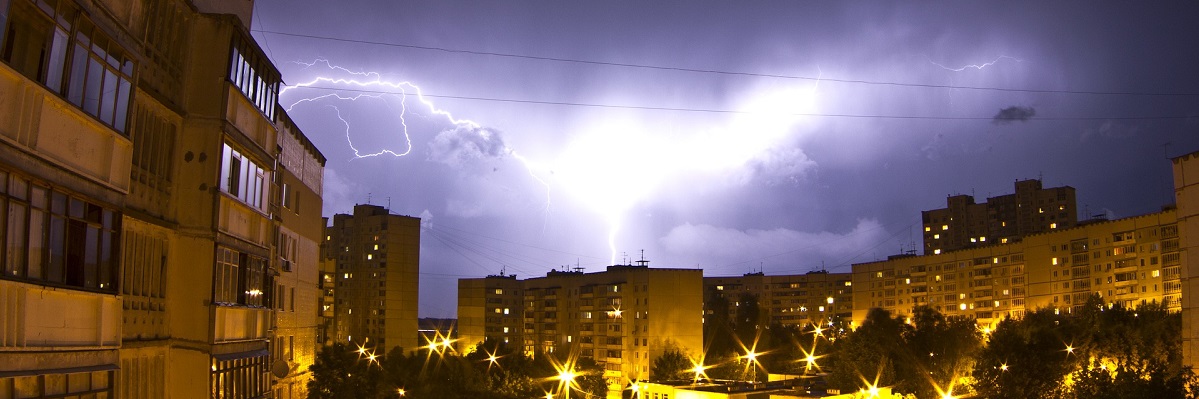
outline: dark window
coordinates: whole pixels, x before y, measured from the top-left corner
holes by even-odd
[[[0,196],[0,224],[4,243],[4,277],[36,281],[106,292],[115,292],[117,288],[120,221],[121,213],[61,192],[52,190],[39,182],[27,180],[22,176],[10,173],[0,173],[0,184],[7,188]]]

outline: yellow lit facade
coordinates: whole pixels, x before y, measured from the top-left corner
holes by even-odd
[[[314,312],[315,240],[319,235],[320,189],[324,159],[275,103],[281,77],[251,37],[248,29],[253,2],[85,0],[2,0],[0,8],[0,218],[4,271],[0,286],[0,397],[234,398],[272,396],[303,397],[303,368],[312,361],[314,333],[307,313]],[[291,186],[302,204],[300,210],[283,208],[283,185]]]
[[[1181,273],[1183,326],[1182,324],[1183,356],[1183,364],[1199,364],[1199,268],[1189,260],[1195,260],[1188,255],[1199,253],[1199,151],[1172,159],[1175,195],[1178,212],[1179,253],[1182,266]]]
[[[524,351],[533,357],[564,350],[577,351],[579,356],[592,358],[606,369],[605,375],[621,387],[627,387],[630,381],[649,379],[651,362],[671,346],[696,356],[702,352],[702,271],[697,269],[677,269],[651,268],[643,263],[637,266],[610,266],[604,272],[552,271],[543,277],[520,280],[521,303],[508,311],[520,314]],[[459,321],[462,340],[482,341],[474,337],[478,330],[478,315],[483,313],[483,334],[506,326],[504,317],[495,317],[495,308],[504,311],[503,303],[480,301],[474,290],[459,291]],[[472,287],[480,280],[493,292],[502,278],[464,279],[460,286]]]
[[[859,324],[871,308],[882,308],[898,315],[909,314],[914,306],[928,305],[950,316],[976,317],[981,325],[990,325],[1007,315],[1020,316],[1027,310],[1048,307],[1067,312],[1083,305],[1089,295],[1098,294],[1105,303],[1132,306],[1148,302],[1164,303],[1172,310],[1180,310],[1180,273],[1181,263],[1176,210],[1165,211],[1117,220],[1085,223],[1073,228],[1026,236],[1018,242],[945,252],[935,255],[894,257],[888,260],[853,265],[853,320]]]
[[[372,205],[355,205],[353,215],[335,214],[331,225],[326,228],[321,257],[333,265],[333,329],[329,337],[338,342],[353,342],[383,349],[382,354],[398,346],[410,351],[420,346],[417,324],[420,229],[420,218],[391,214],[383,207]]]
[[[739,301],[742,294],[747,293],[757,298],[761,314],[767,323],[788,326],[803,326],[814,323],[823,323],[833,320],[847,320],[851,317],[853,308],[853,286],[851,273],[830,273],[821,271],[797,275],[779,275],[769,276],[762,273],[749,273],[739,277],[704,277],[704,290],[707,295],[721,295],[729,301],[729,317],[734,319],[740,306]],[[705,308],[705,314],[712,313],[713,309]]]
[[[463,353],[469,353],[474,350],[474,346],[489,338],[506,343],[518,350],[523,350],[524,342],[523,336],[524,322],[522,281],[516,279],[516,275],[495,275],[476,279],[458,279],[457,329],[459,350]]]

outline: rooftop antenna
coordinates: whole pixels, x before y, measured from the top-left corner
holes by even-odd
[[[391,207],[391,198],[389,195],[387,198],[387,208],[390,209]]]
[[[649,261],[645,259],[644,250],[645,249],[640,249],[641,255],[641,259],[636,262],[638,266],[648,267],[648,265]]]
[[[371,204],[371,194],[373,193],[368,192],[367,199],[367,204]]]

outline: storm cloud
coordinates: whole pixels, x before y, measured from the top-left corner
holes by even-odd
[[[496,130],[463,124],[458,124],[454,128],[440,132],[429,144],[429,160],[446,164],[452,166],[459,167],[471,161],[489,158],[502,158],[508,150],[500,133]]]
[[[1032,118],[1037,113],[1034,107],[1011,106],[1000,110],[992,119],[992,123],[999,125],[1008,124],[1015,121],[1025,122]]]

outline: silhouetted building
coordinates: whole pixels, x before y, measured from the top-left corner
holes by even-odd
[[[280,397],[303,396],[302,385],[306,350],[280,353],[293,345],[310,346],[312,330],[298,327],[307,322],[298,303],[295,316],[277,320],[277,309],[301,296],[310,296],[315,264],[300,257],[313,248],[310,224],[319,217],[323,157],[286,118],[276,102],[281,76],[248,33],[253,2],[186,1],[0,0],[0,201],[0,225],[4,267],[0,283],[0,397],[247,398],[273,394],[272,364],[280,363]],[[280,206],[281,184],[290,184],[310,211],[286,210]],[[279,165],[287,157],[303,158],[297,163]]]
[[[948,196],[946,208],[922,211],[924,253],[930,255],[948,251],[1017,241],[1026,235],[1073,227],[1078,223],[1074,188],[1068,186],[1044,189],[1040,180],[1024,180],[1015,182],[1015,193],[990,198],[984,203],[975,203],[973,196],[967,195]]]
[[[766,275],[760,272],[746,274],[739,277],[704,277],[705,294],[709,296],[716,295],[727,300],[729,320],[734,320],[744,305],[741,301],[746,294],[757,300],[761,325],[778,324],[785,326],[803,326],[815,323],[825,323],[835,320],[849,321],[853,308],[852,273],[830,273],[823,271],[815,271],[804,274],[790,275]],[[715,311],[709,302],[705,302],[705,315]]]
[[[418,296],[420,225],[420,218],[390,214],[384,207],[372,205],[355,205],[353,215],[334,214],[332,225],[326,228],[325,241],[322,247],[322,257],[334,263],[334,309],[335,341],[362,343],[379,348],[385,353],[398,346],[411,351],[419,346],[417,318]]]

